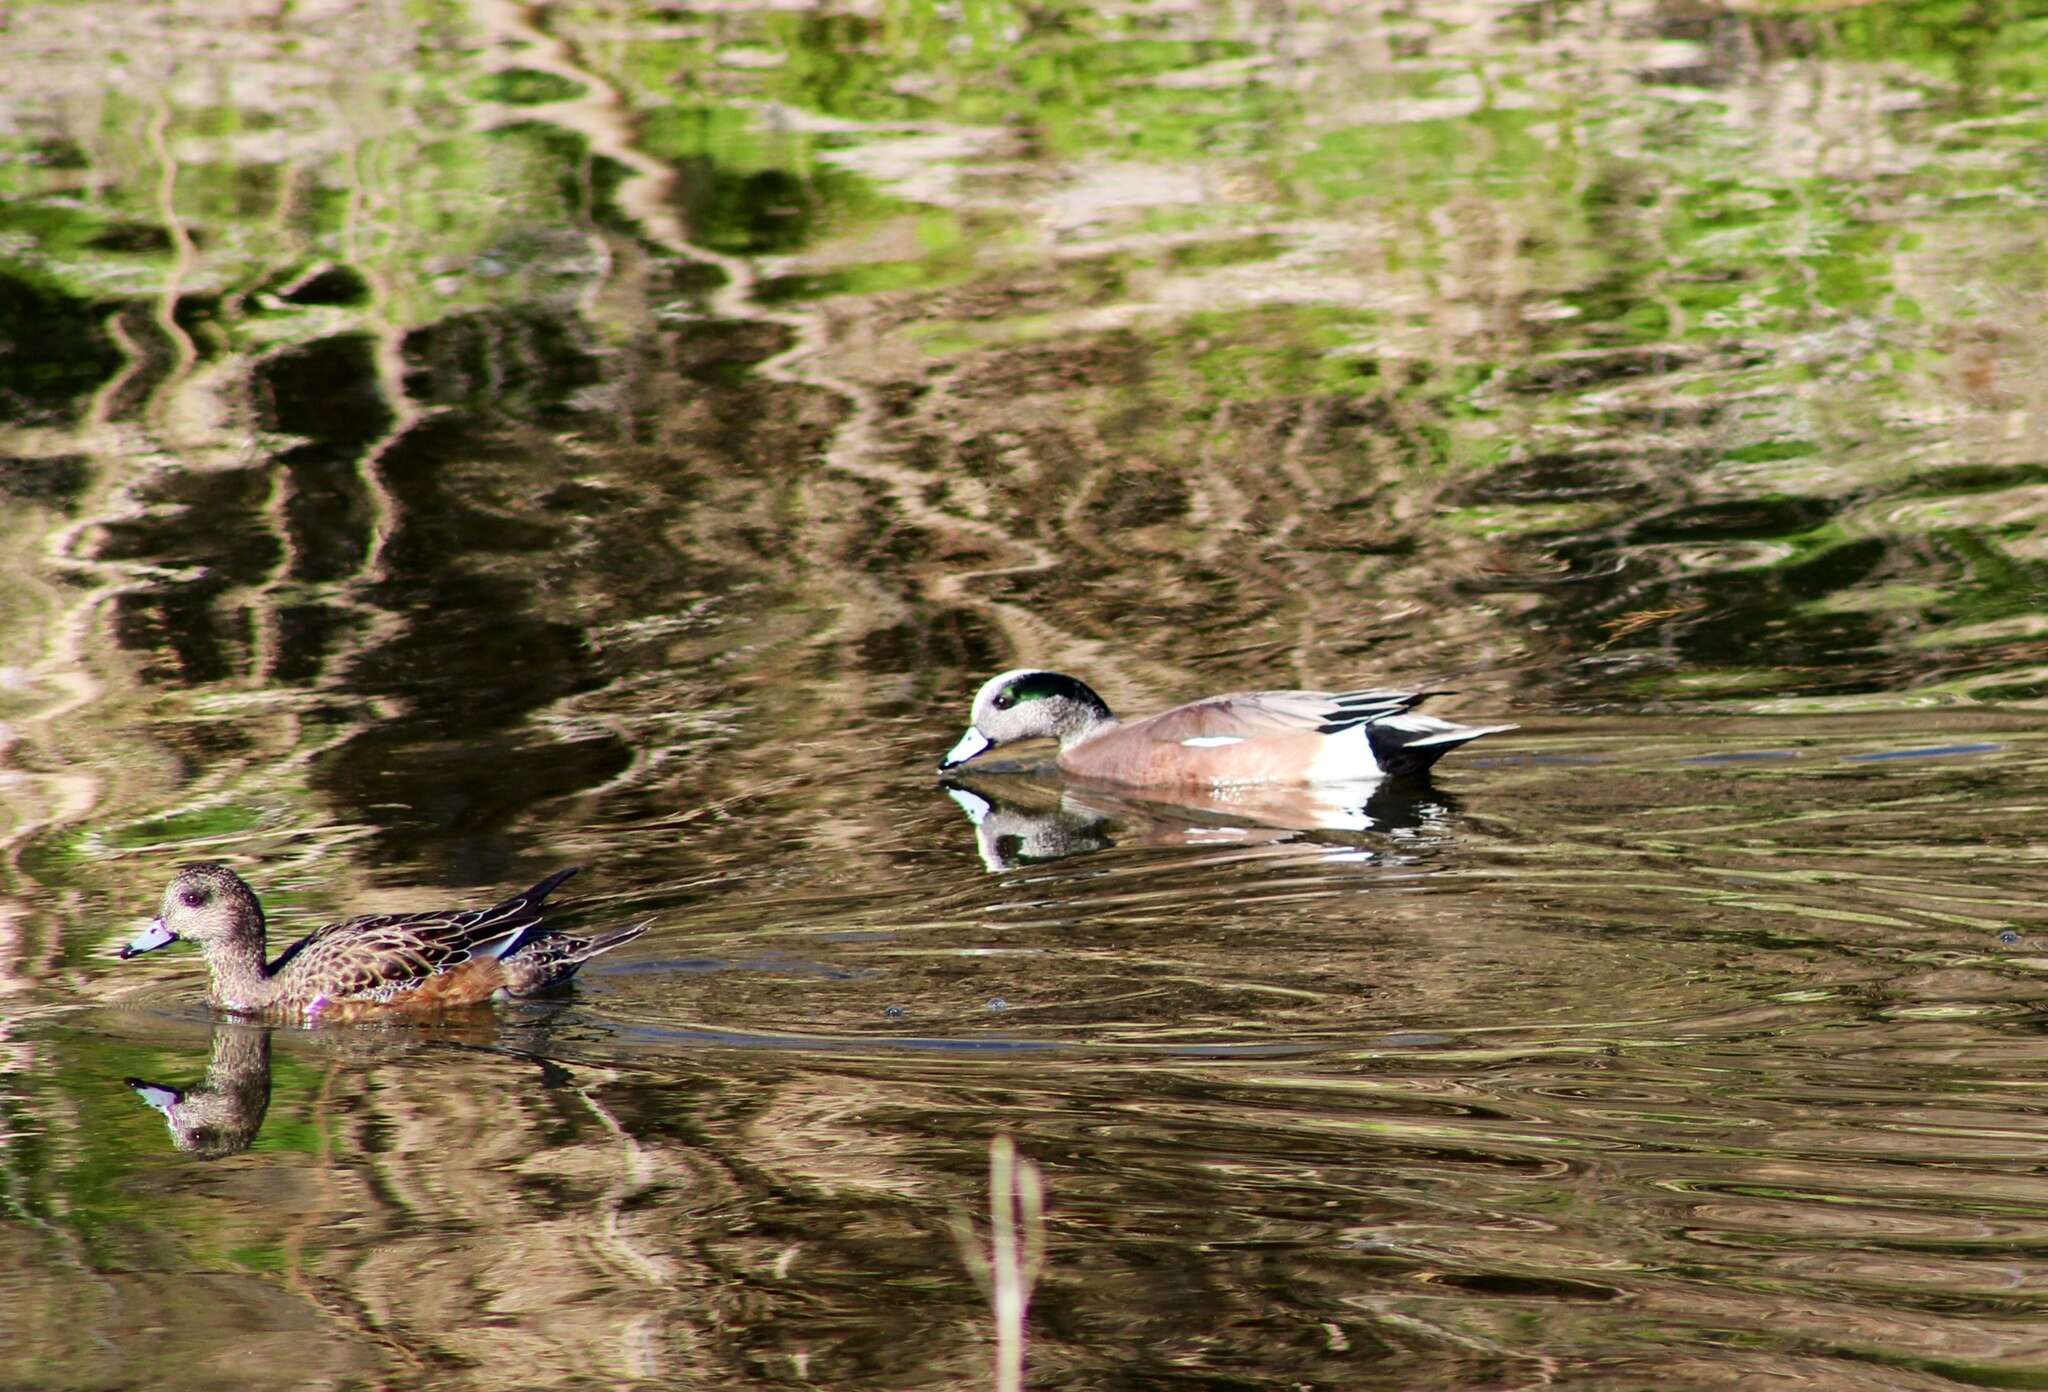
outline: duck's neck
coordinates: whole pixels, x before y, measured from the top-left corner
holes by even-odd
[[[1113,730],[1120,723],[1106,702],[1091,688],[1077,679],[1052,673],[1041,681],[1057,688],[1049,699],[1057,702],[1053,727],[1062,753]]]
[[[263,937],[260,932],[253,936],[236,936],[208,945],[206,953],[212,979],[212,998],[215,1004],[231,1010],[252,1011],[266,1007],[275,995],[275,984],[265,966]]]
[[[1065,753],[1079,745],[1097,738],[1118,727],[1121,722],[1105,707],[1062,733],[1059,738],[1060,753]]]

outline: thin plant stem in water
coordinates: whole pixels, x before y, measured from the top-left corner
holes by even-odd
[[[996,1330],[995,1388],[1000,1392],[1023,1392],[1026,1313],[1031,1293],[1042,1269],[1045,1243],[1043,1189],[1039,1166],[1018,1154],[1014,1141],[1008,1135],[999,1135],[990,1142],[990,1222],[987,1252],[965,1216],[955,1218],[955,1231],[966,1266],[991,1303]]]

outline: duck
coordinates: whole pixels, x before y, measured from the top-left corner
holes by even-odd
[[[266,965],[266,918],[254,890],[227,865],[208,862],[180,866],[162,895],[156,918],[118,952],[124,961],[186,939],[202,947],[210,970],[209,1003],[236,1014],[353,1018],[395,1010],[445,1009],[476,1004],[496,997],[527,998],[563,986],[587,960],[638,938],[650,926],[644,922],[592,937],[545,930],[542,921],[546,897],[582,867],[568,867],[492,907],[360,915],[319,928],[296,941]]]
[[[1209,696],[1141,719],[1121,721],[1097,693],[1073,675],[1024,667],[989,678],[974,696],[968,729],[938,764],[942,776],[1003,745],[1036,738],[1054,738],[1059,746],[1055,767],[1077,778],[1135,787],[1217,787],[1354,782],[1424,774],[1447,752],[1481,737],[1518,728],[1511,724],[1463,726],[1414,711],[1415,705],[1442,691],[1383,689],[1345,691],[1263,690]]]

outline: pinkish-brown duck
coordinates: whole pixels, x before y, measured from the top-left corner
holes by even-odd
[[[939,764],[943,773],[1006,743],[1037,738],[1058,740],[1057,768],[1078,777],[1139,787],[1338,783],[1424,773],[1445,753],[1480,736],[1516,728],[1512,725],[1462,726],[1419,713],[1412,708],[1435,692],[1386,689],[1333,692],[1278,690],[1243,692],[1209,697],[1131,722],[1120,721],[1095,691],[1074,677],[1045,670],[1017,669],[989,679],[976,694],[968,730]]]
[[[542,924],[545,897],[579,869],[560,870],[524,892],[487,908],[362,915],[318,928],[266,963],[266,920],[255,893],[234,871],[218,863],[181,866],[161,899],[158,916],[119,952],[124,960],[184,939],[201,946],[211,973],[210,1003],[237,1013],[353,1017],[396,1009],[441,1009],[472,1005],[498,996],[527,997],[561,986],[589,959],[640,936],[646,922],[587,938],[549,930]]]

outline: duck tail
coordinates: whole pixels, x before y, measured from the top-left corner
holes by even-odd
[[[1419,713],[1406,711],[1373,720],[1364,727],[1375,759],[1384,775],[1409,776],[1426,773],[1445,753],[1486,735],[1513,730],[1517,725],[1464,726]]]
[[[566,881],[580,872],[583,866],[571,866],[552,874],[521,894],[515,897],[516,901],[523,901],[537,909],[550,893]]]
[[[593,938],[577,949],[574,955],[575,961],[580,963],[638,938],[646,932],[655,920],[650,918],[609,933]]]
[[[503,960],[504,976],[503,991],[514,999],[539,995],[565,986],[585,962],[598,955],[640,937],[655,921],[651,918],[590,939],[551,934],[534,938]]]
[[[550,875],[529,889],[502,901],[489,910],[467,920],[464,935],[472,952],[481,956],[503,958],[533,942],[543,930],[544,901],[550,893],[581,870],[581,866],[571,866]]]

